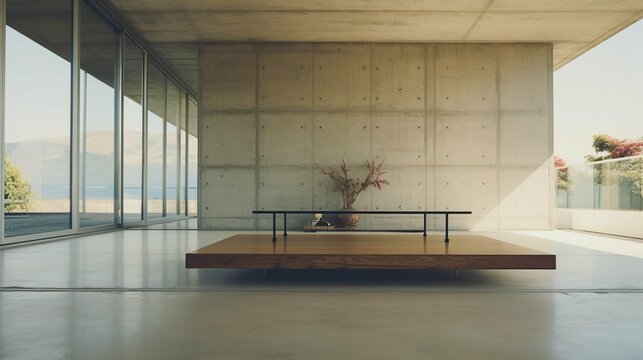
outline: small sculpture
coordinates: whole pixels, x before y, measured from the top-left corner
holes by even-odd
[[[315,223],[315,226],[330,226],[332,225],[328,222],[322,219],[319,220],[319,221]]]

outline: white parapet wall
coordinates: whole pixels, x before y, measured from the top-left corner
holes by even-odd
[[[639,211],[598,210],[588,209],[556,209],[555,215],[556,219],[556,227],[560,229],[569,229],[595,232],[643,239],[643,212]]]

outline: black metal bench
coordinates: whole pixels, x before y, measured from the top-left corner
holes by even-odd
[[[273,234],[272,241],[276,243],[276,214],[283,214],[284,228],[283,226],[284,236],[287,236],[287,214],[360,214],[383,215],[423,215],[423,236],[427,237],[427,215],[445,215],[445,236],[444,241],[449,243],[448,233],[449,219],[449,215],[473,214],[471,211],[391,211],[369,210],[254,210],[252,214],[272,214],[273,225],[272,230]]]

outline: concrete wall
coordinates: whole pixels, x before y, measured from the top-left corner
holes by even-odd
[[[459,229],[548,229],[552,227],[553,193],[550,159],[552,150],[552,47],[546,44],[205,44],[199,49],[200,97],[199,115],[200,153],[200,223],[203,228],[228,229],[263,229],[271,223],[267,217],[258,219],[251,214],[252,209],[336,209],[341,205],[340,194],[334,191],[328,179],[314,170],[313,165],[336,166],[343,158],[359,173],[364,159],[384,160],[390,185],[381,191],[370,191],[361,195],[356,207],[360,209],[400,210],[431,209],[472,210],[474,215],[453,218],[452,227]],[[407,226],[420,224],[419,218],[394,220],[374,219],[374,225]],[[293,228],[300,227],[304,219],[292,223]],[[441,229],[442,220],[430,225]]]

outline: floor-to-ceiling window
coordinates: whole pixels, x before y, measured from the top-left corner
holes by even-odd
[[[188,164],[188,184],[188,215],[196,215],[198,210],[197,197],[198,169],[198,130],[197,115],[198,111],[197,104],[190,99],[188,102]]]
[[[117,32],[111,25],[100,17],[95,11],[83,2],[80,6],[80,62],[81,66],[80,79],[80,147],[79,158],[80,200],[79,207],[81,227],[115,224],[119,221],[116,215],[116,160],[115,131],[116,127],[115,96],[117,49]]]
[[[147,219],[161,218],[164,214],[164,178],[165,180],[164,165],[165,122],[166,102],[166,78],[159,68],[152,63],[148,63],[148,90],[147,95],[148,99],[147,128]]]
[[[166,123],[166,147],[165,151],[166,155],[166,212],[167,216],[177,215],[178,211],[178,190],[179,164],[178,130],[181,94],[178,88],[172,83],[167,81],[167,100]]]
[[[143,86],[144,52],[126,35],[123,46],[123,219],[124,223],[138,222],[143,219],[142,209],[143,191]]]
[[[0,23],[0,48],[3,62],[0,117],[5,131],[0,140],[5,162],[1,162],[4,178],[3,230],[0,234],[0,244],[4,244],[142,223],[185,214],[187,208],[192,215],[196,213],[196,103],[186,89],[144,45],[115,18],[105,11],[100,3],[82,0],[0,0],[6,7],[6,23]]]
[[[180,111],[180,131],[179,135],[180,149],[179,159],[180,163],[180,168],[179,179],[180,183],[179,200],[179,214],[183,215],[187,215],[187,153],[188,155],[187,146],[187,94],[181,91],[181,98],[180,102],[181,106]]]
[[[5,83],[5,135],[4,142],[5,226],[4,231],[5,243],[11,242],[13,236],[59,231],[71,229],[71,94],[72,8],[70,0],[27,1],[21,0],[6,0]]]

